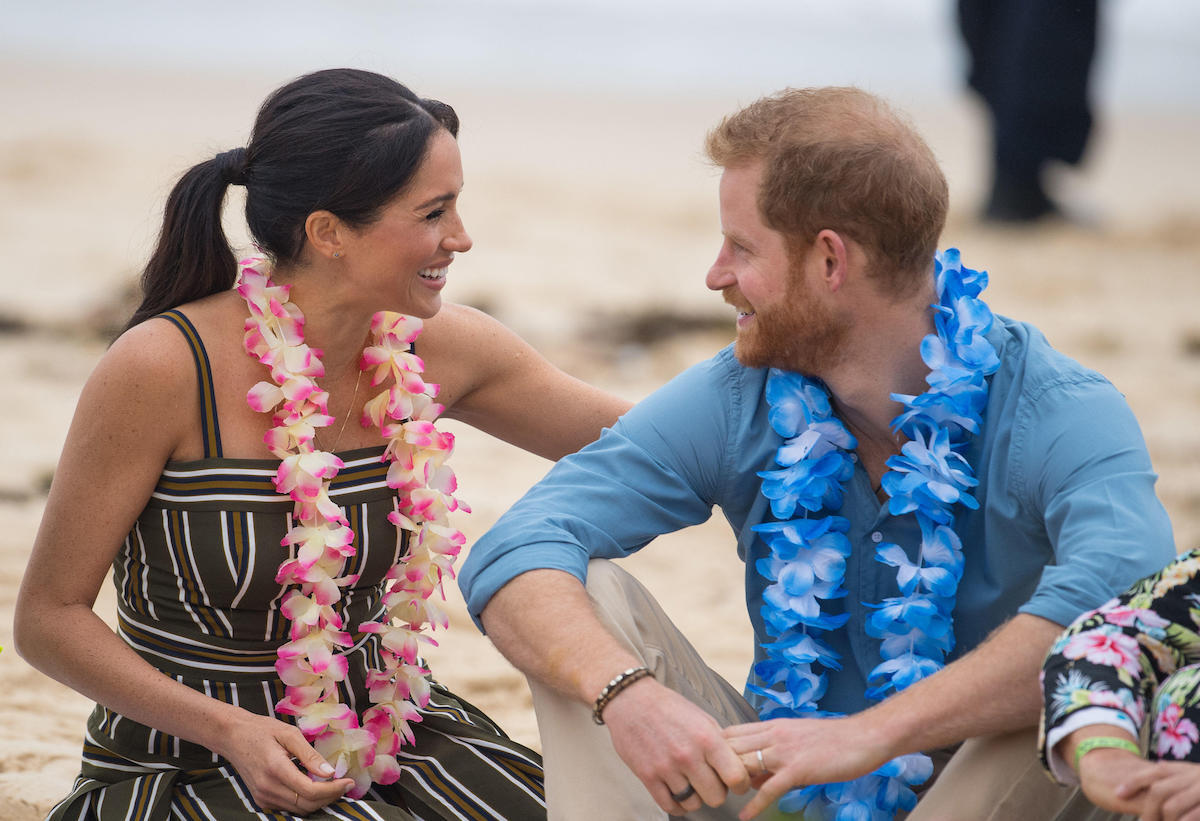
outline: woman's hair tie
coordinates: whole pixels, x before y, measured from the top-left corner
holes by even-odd
[[[216,156],[215,160],[220,170],[222,182],[228,185],[235,185],[244,186],[247,181],[246,150],[243,146],[220,153]]]

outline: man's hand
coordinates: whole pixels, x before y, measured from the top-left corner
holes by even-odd
[[[814,784],[846,781],[868,773],[887,761],[889,756],[873,730],[873,725],[859,714],[851,717],[814,719],[778,719],[726,727],[723,734],[749,771],[759,792],[738,816],[744,820],[755,817],[791,789]],[[759,750],[763,755],[759,765]]]
[[[748,820],[793,787],[843,781],[866,774],[898,755],[943,747],[973,737],[1035,725],[1042,703],[1038,675],[1046,652],[1061,631],[1061,626],[1035,616],[1019,613],[971,652],[932,675],[863,712],[841,718],[809,719],[780,719],[731,727],[723,731],[753,775],[758,775],[756,750],[763,749],[765,766],[774,775],[761,781],[760,792],[739,816]],[[996,694],[983,700],[979,693]]]
[[[746,768],[724,737],[720,726],[710,715],[681,695],[648,677],[629,687],[609,704],[603,715],[617,753],[644,784],[661,809],[672,815],[681,815],[698,810],[702,805],[719,806],[724,802],[728,792],[743,793],[750,787],[750,777]],[[696,793],[680,803],[670,797],[687,789],[690,784]]]

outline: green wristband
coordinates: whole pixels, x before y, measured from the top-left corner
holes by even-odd
[[[1108,736],[1087,737],[1077,745],[1075,755],[1075,770],[1079,770],[1080,761],[1085,754],[1093,750],[1103,748],[1113,748],[1126,750],[1140,757],[1141,753],[1139,746],[1135,743],[1127,739]]]

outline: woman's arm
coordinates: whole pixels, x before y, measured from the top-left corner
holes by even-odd
[[[325,775],[323,761],[295,727],[208,697],[155,670],[118,637],[93,611],[94,600],[120,547],[149,498],[165,464],[199,414],[195,370],[183,337],[166,322],[149,321],[127,332],[103,358],[85,386],[67,436],[19,595],[13,627],[17,650],[32,666],[130,719],[209,748],[231,761],[249,784],[256,801],[265,808],[313,809],[341,796],[352,781],[314,783],[287,760],[290,753],[300,759],[311,772]]]
[[[473,308],[448,304],[428,324],[417,344],[418,353],[426,360],[431,380],[446,379],[439,401],[447,406],[446,417],[457,419],[524,449],[553,460],[574,452],[597,438],[604,427],[611,426],[632,404],[562,372],[499,321]]]

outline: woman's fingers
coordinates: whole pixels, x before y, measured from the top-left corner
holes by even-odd
[[[281,745],[291,758],[297,762],[315,777],[326,779],[334,775],[335,770],[305,739],[300,731],[294,727],[287,726],[277,737]]]
[[[294,801],[306,812],[310,812],[341,797],[354,786],[354,780],[347,778],[329,780],[336,771],[304,738],[302,733],[295,727],[288,726],[280,734],[279,741],[294,763],[289,768],[289,774],[282,783],[284,787],[292,789]],[[307,774],[298,769],[295,765],[303,767]]]
[[[266,810],[279,810],[304,815],[339,799],[354,786],[354,780],[345,778],[330,781],[336,770],[306,741],[298,728],[269,717],[254,716],[238,727],[225,753],[246,783],[252,798],[258,806]]]

